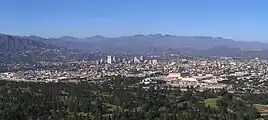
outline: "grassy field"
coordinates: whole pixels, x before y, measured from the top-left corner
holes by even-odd
[[[255,104],[256,109],[261,113],[266,113],[267,115],[268,111],[268,106],[267,105]]]
[[[201,103],[205,103],[206,106],[210,106],[212,108],[217,108],[216,101],[217,103],[218,98],[210,98],[208,99],[203,100],[205,101],[201,101]]]

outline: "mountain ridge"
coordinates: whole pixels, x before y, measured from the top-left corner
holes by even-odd
[[[42,42],[44,39],[37,36],[24,37],[18,36],[14,36],[1,34],[0,37],[0,63],[8,64],[19,63],[23,63],[21,64],[27,63],[31,63],[35,64],[39,61],[60,61],[65,59],[70,53],[71,52],[62,47],[59,47],[55,45],[49,44]]]
[[[200,37],[192,36],[181,36],[163,35],[159,34],[155,35],[142,35],[126,36],[115,38],[106,38],[102,36],[96,36],[80,39],[73,37],[66,36],[58,38],[44,38],[37,36],[16,36],[0,34],[0,51],[8,57],[9,53],[3,53],[3,52],[7,51],[15,54],[13,55],[23,55],[21,54],[17,54],[18,51],[25,52],[35,53],[36,54],[31,56],[36,56],[41,53],[45,53],[43,57],[50,56],[57,56],[56,54],[68,53],[68,51],[72,49],[80,51],[88,52],[92,52],[96,51],[110,54],[117,53],[131,53],[135,54],[154,53],[159,53],[167,51],[182,52],[188,52],[195,56],[229,56],[234,57],[238,56],[247,57],[247,56],[254,57],[268,57],[266,53],[268,53],[268,43],[256,42],[235,41],[231,39],[225,39],[220,37],[198,36]],[[31,60],[29,56],[28,60]]]
[[[80,38],[69,36],[64,36],[57,38],[44,38],[32,35],[33,36],[23,36],[23,38],[37,41],[41,41],[47,44],[55,45],[72,49],[79,49],[89,51],[94,51],[96,50],[105,52],[110,51],[110,52],[115,51],[124,51],[128,52],[143,51],[147,51],[152,49],[150,48],[173,49],[181,50],[183,49],[204,50],[223,45],[223,46],[227,46],[231,48],[238,48],[243,50],[262,49],[268,49],[268,43],[257,41],[237,41],[230,39],[226,39],[221,37],[201,36],[180,36],[165,34],[166,35],[160,34],[146,34],[148,35],[140,34],[136,34],[138,35],[127,36],[115,37],[111,38],[98,35],[90,37]]]
[[[236,40],[228,38],[224,38],[219,36],[204,36],[200,35],[188,36],[180,35],[164,34],[159,33],[155,34],[137,34],[126,36],[109,37],[104,36],[100,35],[95,35],[91,36],[81,37],[70,36],[66,35],[58,37],[43,37],[34,35],[24,36],[14,35],[10,35],[10,36],[27,37],[39,37],[45,39],[55,39],[67,37],[79,39],[96,38],[104,38],[111,39],[125,37],[129,37],[142,36],[146,37],[150,36],[154,36],[171,37],[185,37],[202,38],[211,38],[218,39],[231,40],[239,42],[257,42],[266,43],[268,42],[260,41],[250,41]],[[6,34],[0,33],[0,35],[8,35],[10,34]]]
[[[32,50],[46,48],[55,48],[55,46],[47,44],[45,44],[42,42],[37,41],[28,39],[26,38],[20,38],[9,35],[5,35],[4,34],[0,35],[0,47],[1,51],[11,51],[9,50],[19,51]]]

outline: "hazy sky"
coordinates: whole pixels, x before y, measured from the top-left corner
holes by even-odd
[[[111,37],[139,34],[157,34],[155,33],[169,34],[185,36],[220,36],[226,38],[231,38],[236,40],[259,41],[268,41],[268,0],[1,0],[0,15],[0,33],[16,35],[30,35],[32,34],[44,37],[55,37],[67,35],[81,37],[97,35],[101,35]]]

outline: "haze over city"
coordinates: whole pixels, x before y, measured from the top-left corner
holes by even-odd
[[[262,0],[257,1],[243,0],[226,0],[222,1],[206,0],[199,1],[167,0],[101,0],[81,0],[77,1],[65,0],[45,0],[41,1],[33,0],[28,0],[24,1],[20,0],[1,0],[0,17],[1,21],[0,24],[0,33],[25,36],[34,35],[45,37],[54,37],[67,36],[86,37],[98,35],[109,37],[113,37],[126,36],[140,34],[155,34],[159,33],[164,34],[168,34],[180,36],[207,36],[220,37],[242,41],[258,41],[267,42],[268,38],[266,34],[268,22],[268,16],[266,15],[268,11],[268,1]]]

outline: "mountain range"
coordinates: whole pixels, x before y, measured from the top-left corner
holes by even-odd
[[[198,36],[183,36],[163,35],[159,34],[149,35],[143,35],[139,34],[141,35],[126,36],[111,38],[100,36],[99,35],[91,37],[83,38],[79,38],[66,36],[58,38],[48,38],[48,39],[35,36],[25,37],[31,40],[38,40],[48,44],[52,44],[65,47],[77,49],[86,49],[91,50],[98,49],[102,50],[109,49],[107,50],[114,49],[134,49],[132,50],[141,49],[154,48],[169,49],[167,48],[181,50],[187,49],[202,50],[208,49],[219,46],[227,46],[231,48],[238,48],[243,50],[262,49],[268,49],[268,45],[267,43],[247,41],[248,42],[242,41],[237,41],[230,39],[225,39],[220,37]]]
[[[12,49],[19,50],[28,50],[40,48],[44,49],[54,47],[80,50],[85,51],[97,51],[109,53],[120,53],[124,52],[139,53],[144,53],[154,51],[164,51],[168,50],[179,51],[189,51],[196,54],[213,55],[230,55],[234,56],[239,55],[244,55],[245,51],[256,54],[262,51],[261,56],[268,50],[268,43],[243,41],[237,41],[230,39],[225,39],[220,37],[198,36],[184,36],[164,35],[158,34],[142,35],[142,34],[130,36],[125,36],[112,38],[104,37],[99,35],[91,37],[83,38],[78,38],[69,36],[65,36],[57,38],[44,38],[37,36],[15,36],[0,34],[0,50],[8,50]]]

